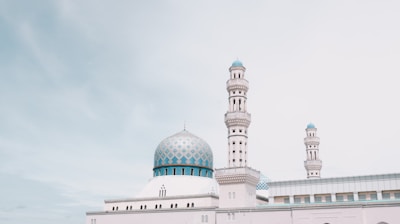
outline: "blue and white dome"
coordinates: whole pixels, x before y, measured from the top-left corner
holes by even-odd
[[[213,156],[211,148],[205,141],[185,130],[184,130],[163,140],[158,146],[155,152],[154,159],[154,176],[177,175],[184,175],[210,177],[213,177]]]
[[[261,173],[259,182],[256,186],[256,189],[257,191],[262,190],[267,190],[269,189],[268,182],[270,182],[270,179],[266,176],[262,174]]]

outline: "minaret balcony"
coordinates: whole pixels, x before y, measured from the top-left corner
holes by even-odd
[[[243,126],[247,127],[250,125],[251,119],[251,114],[250,114],[246,112],[241,112],[238,111],[234,112],[227,112],[225,115],[225,122],[227,127],[236,126]]]
[[[307,144],[314,144],[319,145],[320,139],[319,137],[308,137],[304,138],[304,143]]]
[[[304,160],[304,165],[306,169],[311,170],[320,170],[322,166],[322,161],[320,160],[306,160],[305,162]]]
[[[245,79],[229,79],[227,82],[227,91],[229,92],[233,90],[242,90],[247,92],[249,88],[249,84],[247,80]]]

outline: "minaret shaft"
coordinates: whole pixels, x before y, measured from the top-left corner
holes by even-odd
[[[314,125],[310,123],[307,127],[306,129],[306,133],[307,135],[305,139],[304,137],[304,143],[306,147],[306,161],[304,161],[304,165],[307,172],[307,178],[320,178],[320,173],[322,166],[322,162],[319,157],[319,144],[320,142],[319,137],[316,136],[316,132],[317,130]]]
[[[248,132],[247,130],[251,121],[250,115],[247,111],[247,100],[248,82],[244,79],[245,69],[240,61],[233,62],[230,68],[230,78],[227,82],[227,90],[229,94],[229,104],[227,113],[225,115],[225,121],[228,131],[228,168],[215,169],[215,177],[219,185],[219,208],[224,208],[255,207],[257,203],[256,194],[256,186],[259,181],[260,172],[251,168],[247,164],[247,159],[248,151],[247,144]]]
[[[242,65],[236,66],[232,65],[229,70],[230,72],[230,78],[227,82],[227,89],[229,96],[229,104],[227,113],[225,115],[225,123],[227,127],[228,131],[228,167],[247,167],[247,134],[249,125],[251,121],[251,117],[249,113],[247,113],[247,92],[249,87],[247,79],[244,79],[246,69]]]

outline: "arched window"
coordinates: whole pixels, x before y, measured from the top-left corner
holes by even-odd
[[[179,205],[175,204],[175,208],[177,208],[177,206]]]
[[[187,208],[189,208],[190,204],[188,202],[187,204]]]
[[[132,210],[132,206],[130,206],[130,210]]]
[[[130,209],[129,208],[129,206],[126,206],[126,210]]]
[[[141,205],[140,207],[141,211],[143,209],[143,205]]]
[[[147,209],[147,205],[146,206],[145,204],[144,209]]]
[[[186,169],[182,168],[182,175],[185,175],[185,170]]]
[[[159,206],[159,209],[163,208],[162,207],[161,203]]]
[[[194,207],[194,203],[193,204],[192,202],[191,207]]]
[[[115,209],[115,207],[112,207],[113,212]]]
[[[117,212],[118,210],[118,205],[116,208]]]
[[[191,172],[192,177],[194,173],[194,169],[192,167]]]
[[[173,208],[173,204],[172,203],[170,207]]]

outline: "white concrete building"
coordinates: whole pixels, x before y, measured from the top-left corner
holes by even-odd
[[[205,141],[185,130],[167,138],[158,145],[154,157],[153,177],[136,197],[112,200],[105,200],[104,211],[87,212],[86,224],[177,223],[214,223],[223,224],[227,223],[312,224],[395,224],[400,223],[400,173],[376,175],[329,178],[321,178],[322,161],[319,157],[319,139],[316,134],[316,126],[310,123],[307,127],[304,141],[306,148],[306,159],[304,163],[308,179],[272,182],[258,171],[247,166],[248,150],[247,144],[248,140],[247,130],[251,122],[251,117],[247,110],[247,92],[249,88],[248,81],[244,78],[246,69],[241,62],[236,60],[229,69],[230,75],[227,85],[229,104],[224,120],[228,130],[227,168],[214,169],[212,150]]]

